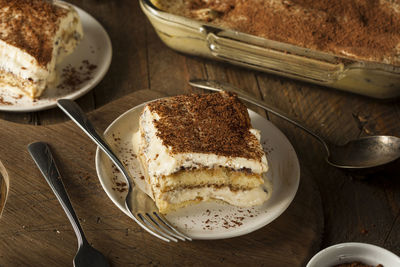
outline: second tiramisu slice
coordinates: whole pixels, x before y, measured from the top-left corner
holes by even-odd
[[[49,84],[54,84],[56,80],[56,64],[73,51],[83,35],[80,19],[76,11],[69,5],[63,2],[56,1],[34,0],[0,0],[0,86],[19,91],[34,99],[39,97]]]
[[[196,94],[172,97],[159,100],[149,103],[145,108],[140,118],[139,143],[139,157],[144,174],[154,199],[161,213],[166,213],[193,203],[210,200],[221,200],[235,206],[248,207],[261,204],[269,197],[271,189],[263,189],[264,180],[263,175],[268,169],[266,157],[260,144],[260,132],[252,128],[247,109],[238,99],[235,95],[225,92],[211,94]]]

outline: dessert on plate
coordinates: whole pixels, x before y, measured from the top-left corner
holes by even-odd
[[[63,2],[56,1],[34,0],[0,0],[0,86],[23,93],[33,99],[38,98],[49,85],[55,83],[56,79],[56,64],[62,60],[65,56],[73,52],[75,48],[83,36],[83,32],[80,19],[76,11],[69,5]]]
[[[209,94],[194,94],[171,97],[153,101],[146,105],[140,117],[138,137],[138,157],[150,192],[160,212],[165,213],[202,201],[215,200],[223,201],[235,206],[244,207],[249,207],[262,204],[271,195],[271,188],[268,182],[264,181],[263,175],[268,169],[267,159],[260,143],[260,132],[252,128],[247,109],[238,99],[236,95],[224,92]]]
[[[391,0],[320,0],[316,1],[310,0],[150,0],[154,5],[164,11],[177,15],[214,24],[214,25],[239,31],[272,40],[320,51],[351,58],[396,65],[400,65],[400,2]]]

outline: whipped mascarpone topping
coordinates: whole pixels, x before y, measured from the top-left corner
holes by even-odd
[[[63,3],[55,2],[54,4],[67,10],[66,15],[59,18],[57,30],[54,35],[50,37],[52,41],[52,48],[51,60],[44,65],[39,63],[38,58],[19,47],[0,39],[0,69],[23,79],[29,80],[37,84],[38,96],[46,87],[46,85],[56,82],[56,74],[55,65],[59,62],[67,55],[72,53],[77,43],[83,37],[83,32],[79,17],[76,11],[71,7]],[[50,35],[52,34],[46,32],[42,34]]]
[[[267,171],[268,167],[265,155],[262,156],[261,161],[256,159],[251,159],[240,157],[232,157],[222,156],[210,153],[173,153],[171,148],[164,145],[162,141],[157,135],[157,130],[153,122],[160,119],[159,115],[146,107],[140,118],[140,125],[141,131],[145,133],[144,136],[139,136],[139,145],[147,163],[149,176],[154,177],[165,175],[169,175],[183,168],[212,168],[222,166],[238,170],[245,168],[245,169],[249,169],[254,173],[262,173]],[[252,129],[249,131],[260,141],[260,134],[258,130]]]

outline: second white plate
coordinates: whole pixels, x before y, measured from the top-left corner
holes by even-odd
[[[80,8],[73,6],[77,11],[81,19],[84,33],[84,37],[78,45],[74,52],[66,57],[60,64],[56,66],[59,79],[59,83],[52,88],[47,88],[41,97],[34,101],[21,93],[8,88],[0,87],[0,110],[4,111],[23,112],[32,112],[55,107],[57,99],[64,98],[73,100],[85,94],[99,83],[107,72],[111,62],[112,54],[112,48],[110,39],[107,33],[99,22],[89,14]]]
[[[262,205],[250,208],[239,208],[226,204],[214,202],[208,202],[190,206],[171,213],[166,216],[171,223],[194,239],[217,239],[228,238],[243,235],[259,229],[271,222],[284,212],[292,201],[298,189],[300,178],[300,171],[298,159],[292,146],[282,132],[270,122],[253,111],[249,110],[250,117],[254,128],[261,130],[261,143],[266,153],[269,167],[265,178],[272,182],[273,190],[271,198]],[[138,129],[139,117],[145,103],[127,111],[115,120],[105,131],[105,136],[108,141],[115,149],[119,157],[129,168],[135,182],[143,189],[144,183],[138,161],[133,151],[132,136]],[[117,207],[127,214],[124,203],[125,191],[121,176],[109,159],[101,150],[97,148],[96,159],[96,167],[98,176],[104,190]]]

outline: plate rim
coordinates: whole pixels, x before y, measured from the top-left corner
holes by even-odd
[[[270,121],[251,109],[247,108],[248,112],[251,112],[258,116],[271,126],[281,135],[293,154],[294,183],[291,187],[293,192],[287,199],[285,203],[280,210],[263,222],[255,227],[250,227],[234,231],[225,232],[221,234],[210,233],[209,235],[201,236],[193,236],[189,233],[187,233],[193,240],[216,240],[236,237],[248,234],[264,227],[272,222],[284,213],[293,201],[298,191],[300,183],[301,176],[300,163],[296,152],[293,146],[284,133]],[[108,197],[113,203],[118,208],[130,218],[130,212],[126,210],[125,206],[120,205],[111,195],[106,188],[107,188],[100,177],[101,177],[100,170],[100,153],[105,153],[97,146],[96,150],[95,161],[96,173],[102,187],[102,188]],[[137,105],[125,111],[112,121],[103,132],[103,136],[106,136],[111,129],[118,121],[129,113],[137,109],[142,108],[147,104],[164,98],[168,98],[168,96],[151,100]]]
[[[101,71],[98,71],[97,78],[92,80],[93,82],[88,84],[84,87],[66,95],[60,97],[66,99],[74,100],[82,96],[87,93],[99,84],[107,73],[110,67],[112,59],[113,52],[111,40],[107,32],[100,22],[94,17],[92,15],[81,8],[68,2],[60,1],[67,4],[73,7],[77,12],[82,19],[82,14],[95,22],[97,27],[101,31],[105,41],[104,47],[107,47],[105,54],[105,59],[102,65]],[[57,106],[57,99],[41,105],[24,107],[16,107],[13,105],[0,105],[0,111],[19,113],[20,112],[34,112],[53,108]]]

